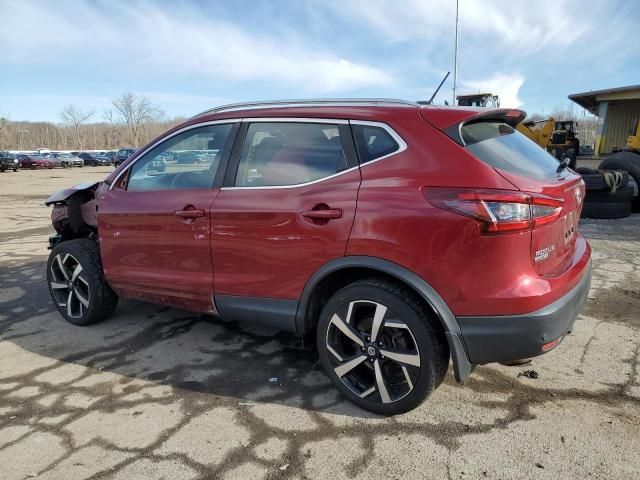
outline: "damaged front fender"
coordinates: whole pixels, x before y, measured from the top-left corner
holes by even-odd
[[[70,188],[53,193],[44,203],[48,206],[53,205],[51,217],[52,225],[56,232],[64,238],[73,238],[94,237],[97,226],[97,211],[96,192],[102,182],[90,182],[78,184]]]
[[[70,197],[79,192],[89,192],[93,193],[101,182],[85,182],[73,186],[69,188],[58,191],[54,193],[45,201],[45,205],[49,206],[50,205],[67,201]]]

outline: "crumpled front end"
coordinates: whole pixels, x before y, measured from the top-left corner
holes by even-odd
[[[54,193],[45,201],[45,205],[53,207],[51,215],[52,225],[57,234],[49,239],[50,247],[63,240],[79,238],[97,238],[97,207],[96,192],[102,182],[82,183]]]

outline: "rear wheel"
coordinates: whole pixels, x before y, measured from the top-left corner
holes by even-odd
[[[101,265],[99,248],[96,242],[88,239],[79,239],[62,242],[55,246],[50,254],[47,267],[47,278],[51,297],[56,307],[63,317],[70,322],[77,325],[89,325],[108,318],[116,308],[118,297],[105,280]]]
[[[441,383],[447,370],[449,354],[445,337],[433,316],[409,291],[390,283],[373,279],[359,281],[343,288],[332,296],[321,313],[317,330],[317,344],[320,358],[327,374],[338,389],[352,402],[367,410],[384,415],[393,415],[409,411],[417,406]]]

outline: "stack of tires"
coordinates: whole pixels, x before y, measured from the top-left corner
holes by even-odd
[[[630,176],[629,183],[633,188],[634,191],[632,203],[632,212],[640,212],[640,198],[638,188],[640,184],[640,153],[636,153],[632,151],[620,151],[610,156],[601,163],[599,168],[609,170],[622,170],[628,172]]]
[[[576,172],[581,174],[586,186],[586,193],[581,214],[581,218],[606,219],[625,218],[631,214],[631,204],[634,194],[634,187],[629,182],[629,172],[619,170],[595,170],[581,167],[576,169]]]

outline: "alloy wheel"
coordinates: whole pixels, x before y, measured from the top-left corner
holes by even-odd
[[[368,300],[356,300],[343,305],[331,316],[326,333],[326,346],[334,373],[353,394],[368,401],[386,404],[393,403],[407,396],[414,388],[420,374],[420,353],[418,345],[410,328],[397,313],[383,304]]]
[[[51,274],[50,285],[52,294],[58,306],[66,308],[67,315],[72,318],[79,318],[83,316],[89,307],[90,303],[90,296],[89,285],[83,274],[83,268],[75,257],[68,253],[60,253],[56,255],[51,263]]]

